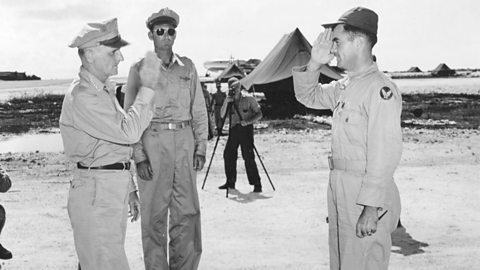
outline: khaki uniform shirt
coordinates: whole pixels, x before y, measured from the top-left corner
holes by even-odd
[[[247,95],[242,92],[239,100],[234,102],[234,105],[232,105],[230,113],[231,115],[231,126],[233,127],[236,125],[241,124],[241,120],[248,122],[252,122],[250,121],[257,116],[261,109],[260,106],[254,97]],[[224,102],[223,106],[228,106],[228,102]],[[238,112],[242,115],[240,119]]]
[[[90,73],[82,67],[79,74],[79,78],[72,83],[65,96],[60,117],[60,129],[67,158],[74,163],[80,162],[82,165],[92,167],[121,162],[130,162],[132,151],[130,144],[138,141],[144,130],[149,124],[153,115],[152,101],[154,94],[153,90],[142,87],[131,106],[125,112],[115,98],[114,83],[109,81],[106,85],[101,82]]]
[[[167,78],[167,84],[166,88],[155,92],[155,96],[154,100],[155,106],[155,110],[152,122],[168,123],[173,122],[190,121],[193,128],[195,141],[195,154],[205,156],[208,133],[208,121],[205,102],[195,66],[191,60],[185,57],[180,57],[174,53],[172,61],[167,68],[162,65],[163,73]],[[129,106],[132,102],[140,86],[139,70],[143,60],[140,60],[132,65],[126,85],[125,106]],[[147,158],[143,148],[142,142],[138,141],[134,146],[134,152],[133,156],[136,163],[146,160]]]
[[[402,105],[401,95],[397,87],[386,75],[379,71],[375,63],[362,73],[348,73],[345,78],[325,85],[318,84],[319,72],[306,71],[306,67],[295,67],[293,71],[294,87],[297,100],[308,107],[318,109],[331,109],[333,113],[332,138],[332,158],[349,161],[361,161],[366,162],[365,176],[362,181],[362,187],[357,198],[357,204],[364,205],[382,207],[385,202],[386,188],[393,179],[393,173],[400,161],[402,146],[401,121],[400,117]]]

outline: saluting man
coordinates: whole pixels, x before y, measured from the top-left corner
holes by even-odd
[[[377,41],[377,28],[378,16],[374,11],[360,6],[344,13],[337,22],[323,25],[326,29],[317,39],[312,49],[310,62],[305,66],[293,68],[293,75],[296,98],[307,107],[318,109],[331,109],[333,113],[332,138],[332,156],[328,158],[331,171],[328,193],[330,268],[360,270],[387,269],[390,255],[391,241],[391,233],[396,227],[400,213],[400,199],[398,190],[392,176],[400,160],[402,145],[402,138],[400,120],[402,103],[401,96],[396,85],[385,75],[381,72],[373,61],[372,50]],[[325,85],[317,84],[322,66],[330,62],[336,56],[337,65],[346,70],[347,76],[339,81]]]
[[[75,80],[65,94],[60,117],[60,128],[66,157],[75,165],[68,198],[68,212],[73,230],[75,246],[80,263],[79,269],[88,270],[128,270],[129,267],[124,247],[128,207],[133,215],[132,222],[138,218],[138,207],[139,203],[135,185],[129,172],[132,149],[130,145],[138,140],[152,119],[153,109],[154,86],[158,79],[158,69],[161,63],[152,53],[148,55],[140,73],[140,88],[132,105],[123,110],[115,97],[115,83],[108,78],[118,73],[118,64],[124,60],[119,48],[129,44],[119,35],[116,18],[107,21],[88,23],[74,39],[69,46],[77,49],[82,63],[79,74],[79,79]]]
[[[139,191],[141,206],[142,241],[143,245],[145,266],[147,270],[170,269],[179,269],[190,270],[197,269],[202,251],[200,219],[200,209],[196,183],[196,172],[204,168],[208,131],[208,122],[205,102],[196,69],[192,61],[173,52],[173,46],[176,38],[179,15],[169,8],[164,8],[149,17],[146,22],[149,39],[153,41],[156,55],[162,63],[160,70],[161,76],[155,97],[155,113],[149,128],[145,131],[140,141],[134,145],[134,159],[137,166]],[[129,107],[139,88],[139,80],[138,71],[143,59],[131,66],[126,88],[125,106]]]

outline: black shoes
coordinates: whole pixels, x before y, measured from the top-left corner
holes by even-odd
[[[255,188],[254,189],[253,192],[256,193],[261,193],[262,191],[262,186],[257,185],[253,187]]]
[[[7,260],[12,258],[12,254],[9,250],[5,249],[0,243],[0,259]]]
[[[225,183],[225,184],[218,187],[220,189],[228,189],[226,188],[231,189],[235,189],[235,185],[230,185],[232,184]]]

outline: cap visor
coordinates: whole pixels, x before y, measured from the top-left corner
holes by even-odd
[[[324,24],[321,25],[325,28],[332,28],[339,24],[345,23],[344,22],[338,21],[336,22]]]
[[[119,36],[116,37],[112,39],[100,42],[100,44],[106,46],[116,48],[120,48],[130,44],[130,43],[124,40]]]
[[[176,20],[171,17],[165,16],[161,16],[157,18],[156,18],[149,23],[150,27],[151,26],[158,24],[170,24],[176,28],[177,26],[177,24]]]

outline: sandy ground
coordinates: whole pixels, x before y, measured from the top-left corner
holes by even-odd
[[[236,191],[226,198],[224,192],[216,188],[224,182],[222,153],[225,141],[223,137],[220,141],[203,191],[201,189],[206,170],[198,174],[198,185],[202,211],[203,253],[199,269],[209,270],[220,269],[269,269],[273,270],[290,269],[328,269],[326,186],[328,182],[328,171],[326,159],[330,146],[330,130],[315,130],[293,131],[284,129],[256,135],[256,145],[277,191],[273,191],[259,163],[264,190],[263,194],[253,194],[247,183],[244,167],[240,159],[238,164],[239,174]],[[480,131],[451,129],[437,130],[420,130],[404,129],[404,151],[401,164],[394,175],[402,197],[402,221],[404,228],[394,233],[390,269],[480,269],[480,179],[478,175],[480,167]],[[0,162],[10,170],[14,185],[9,192],[0,195],[0,200],[7,210],[7,222],[0,238],[0,242],[14,253],[14,259],[0,262],[2,269],[75,269],[77,261],[66,206],[70,175],[69,166],[61,153],[0,154]],[[131,269],[143,269],[139,222],[129,223],[126,242],[126,247]],[[210,141],[209,158],[215,141]]]

